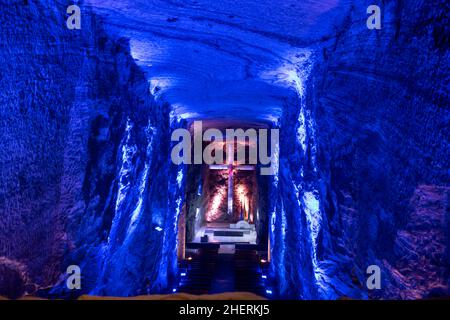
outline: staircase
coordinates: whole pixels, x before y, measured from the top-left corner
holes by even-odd
[[[242,291],[251,292],[262,296],[266,296],[265,285],[265,279],[262,278],[263,274],[262,270],[263,266],[261,266],[259,257],[256,250],[248,249],[236,249],[234,256],[234,267],[235,287],[235,291]]]
[[[271,297],[268,293],[266,286],[266,264],[262,263],[257,251],[250,246],[241,245],[237,245],[234,254],[226,253],[219,253],[219,245],[209,245],[199,245],[196,253],[188,256],[186,260],[182,261],[179,266],[180,272],[178,292],[183,292],[193,294],[209,294],[225,292],[251,292],[261,296]]]
[[[180,266],[180,279],[178,291],[193,294],[205,294],[209,293],[211,286],[214,273],[216,268],[218,253],[218,246],[205,246],[198,249],[198,254],[191,254]]]

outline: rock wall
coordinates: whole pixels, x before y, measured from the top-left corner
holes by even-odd
[[[448,7],[445,1],[382,1],[382,30],[369,30],[366,25],[368,1],[355,1],[335,35],[311,47],[311,54],[305,56],[291,73],[292,86],[297,92],[297,98],[287,99],[280,123],[280,169],[272,187],[272,234],[273,276],[277,282],[278,293],[283,297],[332,299],[344,296],[355,298],[419,298],[448,294],[449,263],[448,212],[448,205],[449,129],[449,96],[447,78],[449,60],[447,18]],[[368,265],[378,265],[381,269],[382,285],[380,290],[367,290]],[[422,209],[424,203],[431,203],[426,210]]]
[[[278,170],[273,179],[261,188],[270,195],[259,207],[268,208],[273,280],[280,297],[333,299],[343,296],[355,298],[416,298],[449,295],[448,173],[449,163],[448,6],[444,0],[386,0],[382,2],[382,30],[366,29],[367,8],[372,1],[354,1],[342,25],[337,25],[335,34],[312,45],[296,58],[301,62],[289,74],[294,95],[287,97],[282,117],[276,125],[281,129]],[[130,55],[128,42],[104,31],[103,20],[82,6],[82,30],[66,29],[66,3],[6,0],[2,4],[0,20],[0,270],[10,274],[16,287],[0,276],[0,293],[16,297],[26,291],[48,296],[70,296],[86,293],[105,295],[129,295],[169,291],[176,269],[176,249],[178,217],[184,202],[185,168],[172,166],[169,156],[170,129],[186,126],[184,122],[169,115],[169,106],[156,102],[149,92],[147,80]],[[65,269],[70,264],[80,265],[82,272],[82,291],[65,292]],[[367,266],[376,264],[382,270],[382,289],[369,291],[365,285]],[[186,218],[192,220],[193,211]]]
[[[410,200],[423,183],[439,190],[445,204],[448,194],[442,188],[448,184],[449,150],[449,95],[447,77],[449,60],[447,20],[448,6],[445,1],[382,1],[382,30],[367,30],[365,23],[365,11],[370,1],[355,2],[345,24],[339,29],[335,39],[317,48],[317,59],[308,90],[317,123],[318,159],[327,192],[328,206],[327,213],[335,251],[353,259],[356,270],[364,273],[364,278],[358,277],[363,289],[367,291],[364,280],[366,268],[374,264],[382,268],[382,289],[367,292],[370,298],[425,298],[433,288],[433,283],[442,285],[448,277],[449,266],[445,251],[450,243],[445,231],[449,213],[433,212],[441,218],[431,221],[440,245],[429,244],[425,253],[420,244],[428,237],[422,233],[420,241],[410,241],[406,258],[398,248],[405,228],[414,234],[423,228],[417,222],[418,202]],[[437,258],[431,263],[442,272],[435,273],[425,269],[395,269],[401,259],[408,259],[414,264],[430,256]],[[403,285],[394,279],[404,275],[412,282]],[[415,288],[413,279],[425,279],[427,283]],[[424,201],[432,201],[433,194],[424,194]],[[448,293],[448,287],[441,290]]]
[[[177,210],[182,204],[179,192],[182,181],[176,168],[171,167],[169,155],[169,132],[171,124],[167,105],[156,103],[149,92],[147,80],[130,55],[128,42],[105,32],[101,20],[82,5],[81,30],[69,30],[66,26],[66,5],[60,2],[8,1],[1,8],[0,94],[0,164],[0,256],[25,267],[26,280],[39,288],[50,287],[63,278],[68,264],[80,265],[82,272],[82,289],[75,294],[94,292],[105,294],[133,295],[142,292],[159,292],[167,289],[171,276],[175,271],[176,228]],[[59,295],[64,288],[63,280],[52,292]]]
[[[347,295],[357,298],[364,298],[365,296],[354,282],[350,273],[336,274],[339,268],[348,271],[352,269],[351,257],[336,252],[332,242],[328,217],[329,207],[327,196],[328,187],[318,157],[319,151],[317,126],[315,118],[315,109],[312,103],[315,92],[310,90],[313,77],[311,73],[316,62],[314,54],[310,53],[304,55],[300,64],[292,71],[296,75],[292,85],[297,95],[287,100],[279,123],[280,135],[278,172],[274,177],[269,191],[271,260],[272,274],[278,295],[283,298],[306,299],[335,299],[342,295]]]

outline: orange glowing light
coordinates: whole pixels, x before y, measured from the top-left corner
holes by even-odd
[[[248,221],[249,219],[249,200],[247,196],[247,189],[245,185],[239,185],[237,188],[237,194],[240,204],[243,214],[243,216],[244,220]]]
[[[221,214],[220,210],[219,210],[225,198],[226,194],[226,187],[224,186],[220,188],[214,196],[211,202],[210,208],[206,214],[206,221],[210,222],[215,220]]]

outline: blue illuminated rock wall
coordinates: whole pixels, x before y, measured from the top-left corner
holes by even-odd
[[[169,155],[169,126],[180,126],[178,122],[170,122],[168,106],[154,101],[150,94],[146,78],[131,57],[127,40],[118,39],[104,31],[102,21],[82,6],[82,30],[69,30],[66,26],[66,6],[58,2],[8,1],[1,8],[0,93],[0,146],[2,150],[0,157],[0,254],[25,269],[23,279],[34,288],[50,287],[62,281],[53,291],[58,296],[64,288],[65,268],[71,264],[80,265],[82,272],[82,289],[75,294],[90,292],[100,294],[129,295],[166,290],[176,267],[176,218],[181,206],[182,172],[171,166]]]
[[[177,221],[184,199],[184,168],[175,166],[169,161],[168,152],[167,133],[169,129],[169,119],[159,119],[155,124],[167,122],[166,128],[151,126],[152,120],[149,121],[149,125],[136,128],[128,121],[121,145],[121,158],[117,180],[117,195],[112,197],[115,202],[114,216],[107,241],[101,243],[99,257],[100,277],[92,293],[103,295],[125,296],[138,294],[159,293],[167,291],[173,277],[176,273],[177,263],[176,257]],[[147,139],[139,143],[139,133]],[[172,126],[179,126],[176,121]],[[96,263],[95,258],[92,263]]]
[[[449,265],[448,170],[449,166],[448,17],[448,4],[442,0],[382,1],[382,31],[366,29],[367,8],[373,1],[356,1],[335,34],[306,49],[300,63],[289,75],[294,96],[286,97],[283,115],[277,124],[281,130],[278,172],[270,186],[269,211],[272,272],[279,297],[332,299],[344,296],[355,298],[421,298],[448,294]],[[82,289],[75,294],[130,295],[168,291],[176,268],[177,218],[183,204],[184,168],[172,166],[169,157],[169,133],[172,128],[185,126],[183,122],[169,115],[169,106],[156,101],[149,92],[146,76],[139,70],[130,54],[128,41],[110,34],[101,19],[82,6],[82,30],[66,29],[66,6],[57,1],[2,1],[0,23],[0,271],[7,270],[22,292],[26,281],[31,294],[37,288],[54,287],[50,294],[65,295],[65,268],[70,264],[80,265],[82,272]],[[367,265],[379,265],[382,271],[382,290],[368,291],[365,285]]]
[[[356,2],[333,38],[313,47],[310,59],[313,66],[306,78],[303,73],[308,66],[298,66],[297,73],[302,84],[304,101],[287,101],[280,124],[284,137],[280,139],[280,169],[277,186],[273,191],[273,274],[279,283],[278,289],[281,296],[301,298],[336,298],[342,296],[357,298],[419,298],[448,294],[449,260],[448,212],[447,207],[449,193],[448,182],[449,93],[447,79],[449,61],[446,2],[436,1],[386,1],[382,2],[382,30],[368,30],[366,26],[366,10],[372,1]],[[368,290],[366,285],[368,265],[378,265],[381,269],[382,285],[380,290]],[[311,242],[313,229],[308,228],[308,203],[319,205],[319,214],[312,214],[319,226],[316,245]],[[305,121],[298,117],[303,104],[312,121],[310,127],[306,116],[306,131],[297,131]],[[291,142],[300,136],[305,141],[304,148]],[[312,191],[315,200],[304,194]],[[314,248],[317,255],[314,263]]]
[[[327,196],[328,187],[318,157],[319,151],[317,141],[319,135],[315,118],[315,92],[312,72],[317,59],[313,51],[305,52],[295,71],[291,84],[297,95],[287,99],[279,125],[280,129],[279,164],[278,174],[274,177],[270,193],[271,208],[270,213],[272,272],[277,288],[277,293],[281,298],[310,299],[334,299],[345,294],[357,298],[364,298],[364,294],[353,284],[350,276],[342,274],[340,278],[335,277],[338,267],[344,269],[352,267],[351,258],[336,253],[332,243],[327,212],[329,208]]]
[[[384,1],[382,7],[382,30],[369,30],[358,19],[370,3],[366,0],[355,6],[334,42],[323,48],[317,66],[323,76],[317,76],[315,86],[317,93],[317,119],[322,168],[328,175],[329,190],[334,192],[329,195],[331,208],[329,212],[332,232],[336,247],[354,259],[357,268],[365,272],[368,265],[379,265],[382,271],[382,289],[368,292],[371,297],[419,298],[427,296],[433,288],[440,287],[447,291],[448,262],[444,248],[449,246],[448,234],[445,236],[445,210],[434,212],[441,218],[439,223],[430,223],[442,237],[440,245],[431,246],[425,255],[417,243],[404,244],[408,249],[397,246],[403,227],[411,223],[416,206],[411,200],[415,191],[423,185],[435,186],[436,194],[445,199],[448,195],[448,180],[449,94],[447,81],[449,60],[448,45],[448,19],[446,15],[446,1]],[[437,273],[412,268],[400,270],[395,266],[400,258],[409,257],[412,266],[416,260],[427,260],[432,256],[436,257],[427,263],[436,266]],[[415,235],[426,225],[416,225]],[[419,278],[421,285],[414,283]]]

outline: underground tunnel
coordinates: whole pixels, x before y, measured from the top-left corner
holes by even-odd
[[[249,293],[253,298],[309,300],[362,299],[424,299],[449,296],[449,172],[448,7],[443,0],[415,1],[294,0],[272,1],[184,1],[140,0],[20,1],[8,0],[0,7],[0,295],[14,300],[21,297],[76,299],[82,296],[118,297],[234,294]]]

